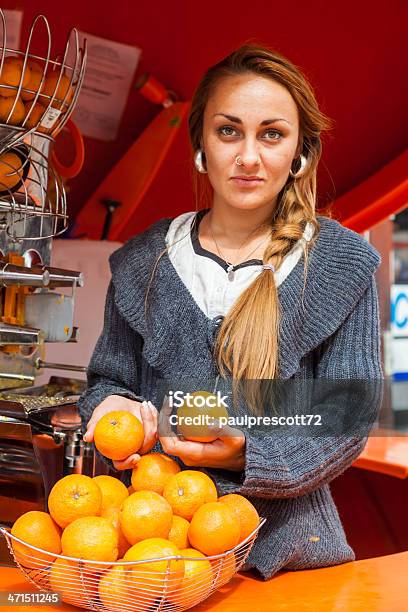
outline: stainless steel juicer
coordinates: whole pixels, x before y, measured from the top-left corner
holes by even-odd
[[[0,86],[0,95],[9,95],[9,113],[0,117],[0,523],[10,527],[19,515],[29,510],[45,510],[48,494],[54,483],[63,476],[72,473],[94,474],[106,472],[107,468],[96,463],[92,446],[82,440],[81,419],[75,402],[85,386],[85,381],[53,376],[46,385],[35,386],[35,380],[48,367],[65,371],[86,371],[83,365],[49,364],[46,360],[46,347],[49,342],[79,342],[79,331],[73,322],[76,290],[84,285],[82,272],[51,267],[52,240],[66,230],[68,221],[64,183],[50,162],[50,153],[56,136],[69,119],[78,97],[84,74],[86,58],[86,43],[80,49],[78,34],[74,28],[69,35],[64,52],[55,59],[51,58],[51,35],[48,21],[42,15],[35,19],[30,31],[25,51],[10,49],[7,45],[7,30],[4,15],[0,9]],[[19,84],[7,82],[5,70],[13,62],[21,72]],[[11,563],[4,541],[0,541],[0,563]],[[40,71],[35,89],[26,78],[26,72]],[[16,120],[15,110],[28,98],[24,105],[24,120]],[[41,54],[35,44],[37,34],[46,52]],[[54,83],[54,89],[50,91],[49,82]]]

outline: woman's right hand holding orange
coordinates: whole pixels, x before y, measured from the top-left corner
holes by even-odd
[[[156,409],[150,401],[139,402],[119,395],[110,395],[103,400],[93,411],[91,418],[87,424],[87,430],[83,437],[86,442],[92,442],[94,439],[94,432],[97,422],[105,415],[110,412],[119,410],[127,411],[133,414],[141,421],[144,431],[144,439],[141,447],[138,452],[122,460],[113,461],[114,469],[121,470],[132,469],[139,460],[141,455],[149,452],[155,444],[158,438],[157,434],[158,418],[158,414]]]

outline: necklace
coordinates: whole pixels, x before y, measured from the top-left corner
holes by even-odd
[[[226,260],[220,249],[218,244],[212,231],[211,222],[209,222],[210,233],[219,255],[228,265],[227,269],[228,277],[230,281],[234,280],[234,276],[235,267],[241,262],[235,262],[234,264]],[[246,255],[246,259],[264,243],[270,237],[271,233],[270,231],[267,237],[259,243]],[[251,235],[261,226],[260,226],[254,230],[253,230],[236,251],[236,255],[240,252],[244,245],[248,240]]]

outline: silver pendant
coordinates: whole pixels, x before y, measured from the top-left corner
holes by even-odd
[[[227,266],[228,279],[229,281],[233,281],[234,279],[234,266],[235,265],[231,264]]]

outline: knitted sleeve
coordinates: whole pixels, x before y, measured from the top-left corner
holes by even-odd
[[[114,298],[114,286],[111,279],[107,292],[104,317],[104,327],[95,347],[87,371],[87,388],[78,401],[78,406],[82,420],[82,426],[84,431],[95,407],[110,395],[121,395],[140,402],[145,399],[138,394],[138,381],[140,381],[140,368],[142,345],[143,340],[140,335],[128,325],[117,309]]]
[[[244,471],[240,474],[219,470],[209,470],[216,481],[220,494],[238,492],[248,496],[268,498],[286,498],[304,495],[332,480],[348,468],[363,450],[370,428],[377,417],[381,405],[383,392],[383,377],[380,352],[380,331],[376,283],[374,275],[371,283],[343,324],[316,349],[315,377],[312,384],[316,389],[312,395],[311,413],[333,416],[334,429],[320,435],[272,434],[265,428],[256,432],[246,430],[246,463]],[[348,421],[348,426],[338,427],[339,422]]]

